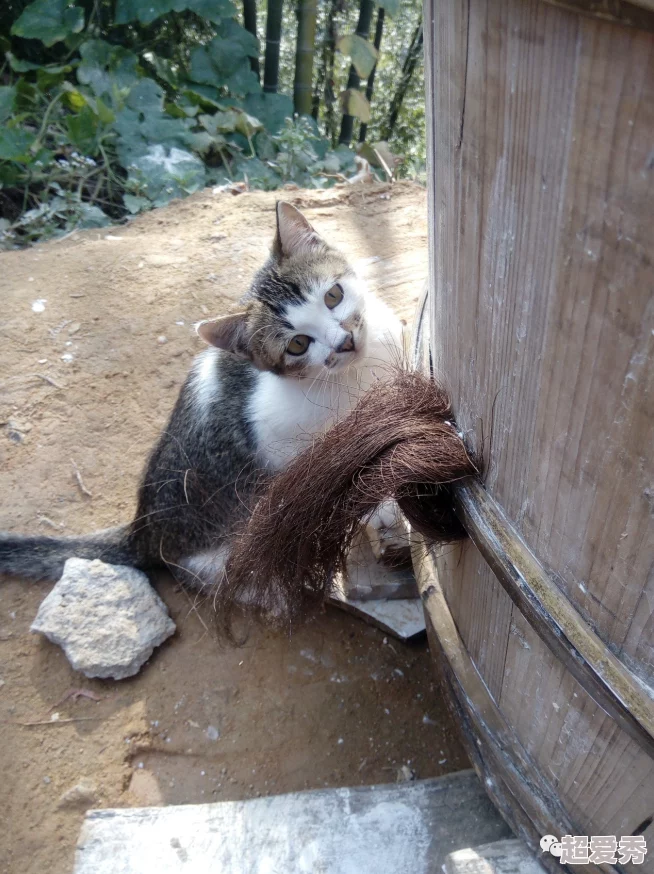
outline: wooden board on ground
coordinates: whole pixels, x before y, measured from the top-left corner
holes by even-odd
[[[78,844],[74,874],[176,874],[193,870],[193,874],[241,874],[245,872],[321,872],[325,874],[439,874],[449,853],[470,845],[508,838],[509,830],[488,799],[474,772],[467,771],[441,778],[381,786],[317,790],[243,801],[155,808],[94,810],[87,814]]]
[[[426,629],[421,599],[392,599],[359,601],[348,598],[342,590],[337,588],[329,598],[328,603],[346,611],[392,635],[403,641],[407,642],[416,638],[424,633]]]

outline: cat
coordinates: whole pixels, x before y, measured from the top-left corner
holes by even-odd
[[[0,533],[0,573],[35,579],[59,579],[67,558],[74,556],[147,569],[166,565],[183,584],[202,589],[217,582],[228,556],[230,535],[248,513],[248,503],[262,478],[282,469],[313,439],[351,409],[361,393],[372,387],[387,366],[400,363],[403,345],[402,324],[385,304],[370,293],[341,253],[327,244],[295,206],[280,201],[276,207],[277,228],[270,256],[254,278],[240,312],[198,323],[196,330],[208,347],[196,357],[167,423],[146,464],[140,484],[135,518],[130,524],[80,537],[63,538]],[[398,516],[393,502],[385,502],[369,522],[380,532],[380,542],[397,536]]]

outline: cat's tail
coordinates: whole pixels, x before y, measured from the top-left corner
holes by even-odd
[[[10,575],[35,580],[58,580],[63,572],[65,561],[69,558],[99,559],[107,563],[134,566],[137,562],[137,553],[128,536],[130,526],[122,526],[99,531],[87,536],[68,537],[24,536],[0,531],[0,575]]]

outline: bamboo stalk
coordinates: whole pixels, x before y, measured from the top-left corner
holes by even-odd
[[[385,17],[385,9],[379,6],[377,16],[374,40],[374,48],[379,52],[383,33],[383,29]],[[368,78],[366,88],[366,98],[370,104],[372,100],[377,63],[376,62]],[[368,127],[367,123],[362,123],[360,128],[359,141],[361,143],[365,142]]]
[[[361,0],[356,35],[368,40],[372,17],[374,9],[374,0]],[[354,116],[344,113],[342,119],[339,143],[349,144],[352,140],[354,121]],[[359,87],[360,83],[360,78],[354,66],[355,65],[351,65],[347,85],[347,89],[355,89]]]
[[[423,43],[423,25],[421,16],[412,36],[412,40],[403,65],[402,72],[398,86],[391,102],[387,119],[381,134],[382,140],[389,140],[392,134],[405,96],[422,51]]]
[[[312,89],[313,63],[315,48],[315,38],[317,18],[317,0],[299,0],[297,9],[298,21],[294,88],[294,109],[300,115],[310,115],[312,110]]]
[[[257,31],[257,15],[256,0],[243,0],[243,21],[245,29],[252,33],[255,38],[258,38]],[[254,58],[249,58],[252,71],[256,74],[258,79],[260,79],[260,62],[258,57]]]
[[[281,0],[268,0],[267,7],[266,30],[266,45],[264,67],[264,80],[263,91],[269,93],[276,93],[278,88],[281,33],[283,4]]]

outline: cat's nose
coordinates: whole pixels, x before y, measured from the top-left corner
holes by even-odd
[[[353,335],[350,331],[342,342],[336,349],[337,352],[351,352],[355,350],[355,347]]]

